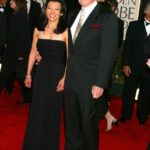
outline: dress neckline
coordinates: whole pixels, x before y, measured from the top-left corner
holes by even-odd
[[[48,39],[40,38],[37,40],[42,40],[49,41],[60,42],[65,44],[65,41],[58,40]]]

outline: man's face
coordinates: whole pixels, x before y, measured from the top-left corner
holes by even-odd
[[[93,3],[94,2],[98,0],[78,0],[80,5],[84,7],[86,7]]]
[[[6,5],[7,1],[8,0],[0,0],[0,5]]]

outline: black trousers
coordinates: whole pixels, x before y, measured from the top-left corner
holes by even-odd
[[[18,77],[19,84],[21,89],[22,97],[22,102],[30,102],[31,101],[31,97],[32,89],[31,87],[30,89],[25,87],[24,80],[25,82],[25,77]]]
[[[150,150],[150,144],[149,142],[147,149],[148,150]]]
[[[149,72],[145,72],[143,76],[141,77],[140,94],[137,107],[137,116],[140,121],[141,122],[143,123],[148,119],[150,106],[150,72],[148,71]]]
[[[108,99],[107,95],[108,97],[107,93],[104,92],[104,95],[100,98],[102,99],[98,101],[98,107],[97,114],[98,120],[100,120],[104,118],[107,113],[109,109],[108,100]]]
[[[132,117],[134,106],[135,96],[136,90],[138,87],[140,83],[140,76],[136,74],[131,74],[130,76],[125,78],[124,91],[123,90],[122,105],[122,111],[121,113],[123,114],[121,114],[123,118],[129,119],[133,118]]]
[[[6,92],[11,93],[14,87],[15,73],[13,72],[6,72],[4,71],[0,73],[0,91],[2,91],[4,87],[6,88]]]
[[[144,72],[140,74],[136,74],[132,73],[129,77],[126,77],[125,82],[123,96],[122,106],[122,110],[121,114],[123,118],[127,119],[131,119],[132,117],[134,105],[135,96],[136,90],[139,86],[140,84],[140,94],[139,99],[137,105],[137,116],[139,121],[146,121],[147,116],[148,118],[148,114],[147,112],[149,111],[148,106],[149,106],[150,94],[149,90],[150,88],[150,73],[146,71],[144,71]]]
[[[92,96],[91,91],[84,93],[78,93],[72,90],[65,90],[65,99],[64,103],[65,113],[65,135],[66,141],[65,146],[65,150],[98,150],[98,139],[99,135],[98,128],[98,122],[97,115],[98,101],[101,99],[96,100],[92,98]]]

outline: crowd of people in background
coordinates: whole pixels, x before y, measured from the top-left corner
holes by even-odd
[[[29,99],[30,95],[29,89],[25,88],[24,83],[26,71],[26,68],[28,60],[28,56],[30,51],[32,40],[33,33],[34,29],[38,24],[40,20],[41,16],[41,8],[40,4],[34,1],[29,1],[28,4],[25,0],[21,1],[11,1],[3,0],[0,2],[3,12],[1,12],[5,21],[6,26],[2,26],[1,30],[3,31],[5,35],[3,39],[3,43],[1,45],[0,54],[1,62],[3,66],[1,70],[0,79],[1,80],[0,85],[0,90],[1,92],[5,86],[6,91],[5,91],[7,95],[11,94],[11,93],[13,89],[14,80],[17,78],[19,82],[21,88],[23,99],[18,101],[18,103],[26,103],[30,98]]]
[[[126,37],[124,42],[124,22],[116,16],[115,12],[118,6],[117,0],[107,0],[103,2],[96,2],[96,0],[88,0],[93,2],[93,10],[96,5],[100,6],[95,13],[102,13],[101,22],[97,19],[96,21],[106,25],[107,30],[103,29],[106,34],[110,31],[110,38],[100,33],[102,37],[101,42],[102,55],[99,59],[107,59],[99,66],[98,73],[99,77],[95,77],[92,73],[96,66],[90,66],[90,61],[95,65],[97,57],[93,55],[97,53],[99,44],[95,35],[99,37],[98,33],[92,31],[96,30],[99,31],[99,24],[93,24],[90,38],[85,34],[88,30],[75,30],[78,25],[77,21],[81,21],[79,15],[82,14],[81,7],[84,7],[82,0],[67,0],[47,0],[43,10],[38,2],[31,0],[0,0],[0,62],[2,65],[0,75],[0,93],[5,89],[5,94],[10,95],[13,91],[15,80],[18,80],[22,94],[22,100],[16,100],[16,104],[20,104],[31,103],[31,108],[23,149],[26,150],[45,150],[50,149],[55,150],[59,149],[59,129],[62,103],[63,97],[62,92],[65,86],[67,90],[65,90],[65,98],[69,100],[64,102],[66,119],[65,127],[66,135],[66,150],[73,150],[70,148],[82,148],[86,150],[97,150],[97,131],[96,122],[105,116],[107,124],[106,132],[111,131],[114,125],[128,121],[132,119],[136,90],[140,88],[139,98],[137,104],[137,117],[140,125],[144,127],[150,114],[150,24],[150,3],[147,4],[143,13],[144,17],[136,21],[130,22],[127,32]],[[111,96],[110,91],[112,83],[112,72],[119,49],[122,49],[122,70],[124,74],[124,87],[122,99],[121,117],[117,118],[108,110],[111,103]],[[94,76],[96,79],[92,88],[93,97],[97,99],[101,96],[101,100],[95,105],[88,102],[84,105],[80,99],[91,99],[90,94],[80,92],[88,89],[88,86],[93,84],[89,79]],[[76,117],[80,114],[72,111],[73,107],[79,110],[84,121],[82,125],[78,124],[81,119]],[[89,49],[92,47],[86,43],[90,39],[95,51],[91,53]],[[84,130],[84,135],[80,136],[79,126],[83,126]],[[98,105],[98,117],[94,118],[95,109]],[[85,115],[90,114],[92,116],[92,123],[87,119],[91,119]],[[93,18],[88,16],[83,22],[89,17],[91,22],[88,24],[90,27]],[[102,18],[109,19],[108,23],[113,23],[108,25]],[[111,50],[104,53],[103,48]],[[78,103],[72,102],[78,98]],[[47,52],[50,47],[51,53]],[[59,100],[56,102],[52,101],[55,99]],[[83,142],[89,141],[87,145]],[[85,48],[90,53],[85,52]],[[93,137],[93,141],[88,140]],[[49,139],[54,142],[49,143]],[[94,92],[99,90],[101,93]],[[49,86],[47,83],[53,83]],[[114,28],[112,32],[110,28]],[[71,137],[73,133],[75,137]],[[102,82],[99,78],[104,80]],[[107,80],[108,84],[104,82]],[[46,147],[42,148],[44,144]],[[90,59],[88,63],[87,59]],[[55,130],[50,130],[56,128]]]

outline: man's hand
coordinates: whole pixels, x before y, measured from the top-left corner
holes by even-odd
[[[96,86],[92,86],[92,95],[94,99],[98,99],[99,98],[103,95],[104,91],[104,89],[100,87]]]
[[[39,53],[40,52],[37,52],[36,57],[36,64],[37,66],[40,61],[41,63],[42,58]]]
[[[149,68],[150,68],[150,59],[148,59],[147,63],[146,63]]]
[[[131,73],[131,68],[128,66],[124,66],[123,68],[123,72],[125,75],[125,76],[129,77]]]

